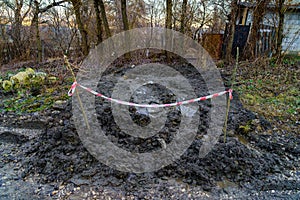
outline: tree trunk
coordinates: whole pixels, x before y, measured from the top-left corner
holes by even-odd
[[[107,18],[104,4],[103,0],[99,0],[99,3],[101,15],[104,27],[106,34],[107,37],[111,37],[111,34]]]
[[[39,25],[39,21],[38,17],[39,13],[39,2],[35,1],[34,2],[34,14],[31,22],[31,26],[33,26],[35,31],[34,30],[35,34],[37,51],[37,60],[38,62],[42,62],[42,45],[40,36]]]
[[[126,30],[124,31],[129,30],[129,24],[127,14],[126,8],[127,10],[126,1],[127,0],[121,0],[121,10],[123,25],[123,29]]]
[[[13,38],[14,44],[15,44],[19,55],[21,55],[21,33],[22,21],[21,10],[23,6],[23,1],[18,2],[17,0],[16,3],[16,7],[14,13],[14,19],[13,30],[14,30],[13,34]]]
[[[275,48],[276,53],[275,56],[279,58],[281,57],[282,46],[283,34],[284,15],[285,10],[284,6],[285,0],[278,0],[277,5],[277,11],[279,19],[278,28],[277,32],[276,33],[276,50]]]
[[[198,43],[199,41],[199,39],[197,36],[199,34],[198,32],[202,29],[205,24],[207,11],[207,7],[205,1],[202,1],[201,3],[203,10],[202,15],[201,19],[202,17],[200,24],[197,29],[193,35],[193,39],[196,40],[198,38]]]
[[[232,60],[232,50],[234,39],[234,38],[236,23],[238,9],[237,0],[233,0],[231,6],[230,22],[228,28],[227,44],[226,46],[225,61],[226,63],[230,63]]]
[[[102,34],[103,32],[102,25],[102,21],[100,15],[99,4],[99,0],[94,0],[94,6],[96,17],[97,33],[97,45],[101,43],[103,40]]]
[[[166,16],[165,27],[171,29],[172,27],[172,0],[166,0]]]
[[[150,27],[155,27],[153,26],[153,22],[154,12],[153,14],[154,10],[154,6],[152,4],[151,6],[151,10],[150,23]]]
[[[166,0],[166,16],[165,27],[169,29],[172,29],[172,0]],[[169,35],[165,34],[165,40],[166,50],[169,46],[170,49],[171,47],[172,40],[171,35]],[[165,51],[165,54],[167,58],[167,61],[170,62],[171,60],[170,55],[168,51]]]
[[[126,0],[121,0],[121,11],[123,26],[123,30],[125,31],[129,30],[129,24],[127,14],[127,9]],[[131,45],[130,39],[131,39],[129,34],[126,31],[125,34],[125,39],[124,44],[125,46],[123,47],[127,49],[125,56],[126,59],[130,59],[131,56],[129,50],[130,52],[130,43]]]
[[[187,6],[187,0],[183,0],[182,6],[181,17],[181,23],[180,32],[184,34],[185,33],[185,29],[186,23],[185,25],[186,19],[187,12],[186,14]]]
[[[243,58],[251,60],[251,59],[255,59],[256,55],[255,54],[256,42],[259,40],[258,33],[260,27],[260,23],[261,23],[265,14],[267,6],[270,2],[272,0],[257,0],[257,2],[253,12],[253,22],[248,38],[243,54]]]
[[[56,6],[58,6],[65,2],[67,0],[63,0],[56,2],[55,0],[53,3],[49,4],[43,8],[40,8],[40,4],[41,5],[37,0],[33,1],[34,5],[34,8],[33,17],[31,21],[31,25],[32,31],[33,32],[35,33],[37,52],[37,61],[40,62],[42,61],[42,57],[43,51],[42,43],[40,35],[39,26],[39,14],[43,13]],[[25,14],[26,14],[29,12],[29,8],[26,13]],[[31,0],[30,3],[29,7],[31,7]],[[19,21],[21,22],[23,19]],[[25,18],[26,15],[24,15]]]
[[[77,25],[81,35],[81,41],[82,51],[85,56],[88,55],[89,49],[88,40],[88,36],[87,31],[84,26],[82,21],[81,18],[80,8],[82,4],[81,0],[71,0],[71,2],[73,6],[75,14],[76,20]]]

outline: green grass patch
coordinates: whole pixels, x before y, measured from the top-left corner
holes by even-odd
[[[68,91],[67,87],[53,87],[55,88],[50,88],[45,92],[41,94],[36,96],[30,95],[23,96],[17,95],[3,100],[0,104],[0,112],[6,112],[4,111],[13,112],[17,114],[38,112],[51,108],[55,101],[60,100],[64,100],[68,99],[67,92]],[[60,93],[56,93],[56,91],[63,91]],[[66,91],[65,93],[62,92]]]
[[[238,69],[242,72],[237,78],[238,86],[239,87],[235,88],[238,92],[241,100],[246,108],[262,115],[270,121],[276,123],[280,120],[282,125],[285,122],[289,122],[289,124],[294,124],[299,121],[300,103],[300,87],[298,77],[300,77],[299,71],[300,57],[285,58],[281,64],[274,65],[275,61],[271,60],[263,62],[245,64]]]

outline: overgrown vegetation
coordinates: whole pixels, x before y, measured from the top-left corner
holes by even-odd
[[[41,111],[51,108],[54,103],[59,100],[64,100],[68,99],[67,92],[73,79],[64,76],[62,77],[59,73],[54,76],[52,74],[48,74],[44,72],[37,72],[30,68],[22,68],[15,71],[8,71],[0,75],[1,84],[0,91],[0,95],[3,96],[0,105],[0,113],[7,112],[13,112],[17,114],[29,113]],[[10,83],[10,86],[5,86],[4,82]]]
[[[234,83],[242,101],[245,107],[263,116],[274,124],[281,130],[292,131],[297,132],[297,124],[299,124],[300,100],[300,85],[299,81],[300,73],[300,56],[289,56],[283,59],[282,63],[278,63],[276,59],[268,59],[262,58],[258,59],[254,62],[245,62],[241,63],[238,69],[239,73],[237,76],[237,82]]]
[[[29,95],[25,97],[18,96],[7,99],[6,99],[2,102],[1,103],[0,107],[0,112],[5,111],[11,111],[17,113],[15,114],[30,113],[40,111],[42,111],[49,108],[58,100],[64,100],[68,98],[67,95],[60,94],[62,95],[58,96],[57,96],[53,93],[49,92],[49,93],[46,92],[42,94],[37,96],[35,96]],[[57,88],[55,88],[59,90],[61,89]]]

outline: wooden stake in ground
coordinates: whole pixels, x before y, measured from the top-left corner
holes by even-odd
[[[82,111],[85,123],[88,129],[89,131],[90,129],[90,128],[86,114],[84,111],[83,106],[81,99],[77,90],[75,90],[76,94],[77,97],[80,105],[81,111]],[[64,55],[64,60],[68,69],[72,74],[74,81],[75,83],[76,81],[77,83],[76,78],[74,71],[73,71],[71,66],[67,58],[68,57]]]
[[[227,102],[226,114],[225,119],[223,130],[224,136],[224,144],[226,141],[227,132],[228,118],[230,106],[230,101],[231,101],[230,97],[228,97]],[[239,49],[237,46],[237,50],[236,61],[235,66],[231,77],[230,84],[230,88],[232,88],[234,84],[236,78],[236,74],[238,65],[239,55]]]

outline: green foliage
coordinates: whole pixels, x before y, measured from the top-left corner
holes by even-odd
[[[248,132],[252,131],[251,125],[248,123],[245,125],[240,125],[239,128],[240,131],[245,134],[250,133]]]
[[[2,81],[2,87],[5,92],[11,91],[13,89],[13,85],[11,81],[7,80],[3,80],[5,81]]]
[[[23,93],[27,93],[33,89],[41,88],[46,83],[49,78],[49,83],[55,83],[56,81],[56,77],[51,76],[50,78],[46,73],[42,72],[36,72],[31,68],[26,68],[21,71],[19,70],[15,73],[11,72],[7,72],[5,78],[1,79],[0,83],[0,89],[4,90],[6,92],[11,91],[15,92],[19,94]]]
[[[19,95],[3,100],[0,104],[0,112],[7,111],[15,112],[15,113],[19,114],[26,113],[30,113],[44,110],[49,108],[58,100],[65,100],[69,98],[66,93],[62,93],[65,91],[68,91],[66,87],[61,86],[59,87],[55,87],[48,89],[42,94],[35,96],[30,95],[24,96]],[[61,93],[57,93],[57,91],[61,91],[63,92]]]
[[[53,105],[55,101],[60,100],[65,100],[68,98],[66,90],[67,92],[69,88],[69,85],[58,85],[57,82],[58,79],[54,76],[50,76],[43,72],[36,72],[30,68],[19,70],[15,73],[11,72],[7,73],[0,80],[0,90],[2,90],[8,97],[0,101],[0,112],[8,111],[9,112],[14,112],[18,114],[36,112],[44,110],[49,108]],[[31,91],[40,91],[35,94]],[[11,93],[6,93],[10,91]]]
[[[264,116],[266,118],[276,124],[278,120],[281,120],[280,124],[284,124],[283,121],[293,123],[299,120],[300,104],[300,90],[298,78],[300,76],[297,64],[300,65],[300,57],[284,58],[283,63],[279,65],[274,59],[268,62],[254,63],[256,64],[250,63],[241,67],[242,75],[238,76],[238,80],[239,86],[237,90],[245,107]],[[245,125],[240,128],[247,131],[248,127]]]

